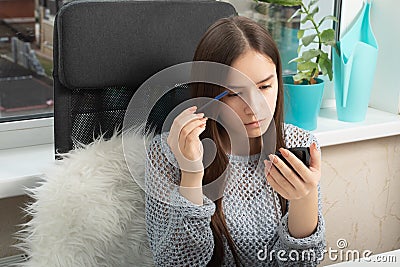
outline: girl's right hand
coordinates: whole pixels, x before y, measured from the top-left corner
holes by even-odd
[[[205,130],[207,118],[203,118],[205,113],[194,114],[198,107],[194,106],[187,109],[180,113],[174,120],[171,127],[169,135],[167,139],[167,143],[178,162],[179,167],[182,171],[195,173],[204,171],[202,160],[203,158],[203,147],[199,137],[200,134]]]

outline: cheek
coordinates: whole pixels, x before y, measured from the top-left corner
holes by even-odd
[[[243,102],[238,98],[236,98],[229,101],[225,101],[224,103],[228,105],[230,108],[229,110],[225,109],[222,109],[218,115],[218,122],[220,122],[228,133],[228,135],[234,134],[234,132],[236,136],[239,132],[240,135],[246,135],[246,128],[244,127],[242,119],[243,115]]]
[[[274,112],[276,107],[277,97],[278,93],[278,89],[276,87],[275,89],[264,93],[264,96],[272,112]]]
[[[232,112],[233,112],[239,116],[240,116],[240,114],[239,112],[242,107],[241,106],[242,104],[239,97],[232,97],[228,99],[223,102],[229,107],[222,108],[220,113],[220,117],[227,118],[228,121],[231,117],[232,119]]]

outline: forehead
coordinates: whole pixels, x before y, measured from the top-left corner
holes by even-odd
[[[228,84],[235,86],[239,86],[241,85],[248,86],[252,83],[257,83],[263,80],[271,75],[275,76],[276,72],[276,67],[272,60],[268,57],[253,50],[248,50],[232,63],[231,67],[235,69],[230,71],[228,77]]]

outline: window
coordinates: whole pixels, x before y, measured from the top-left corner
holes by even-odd
[[[53,105],[54,107],[52,72],[53,62],[52,58],[53,26],[55,15],[60,6],[66,1],[56,0],[0,0],[0,149],[3,149],[53,143]]]
[[[289,61],[297,56],[298,41],[297,36],[297,32],[300,26],[299,17],[294,19],[290,22],[286,22],[299,7],[286,7],[278,5],[269,4],[264,2],[257,2],[253,0],[230,0],[226,1],[233,5],[240,15],[248,17],[259,23],[269,31],[276,42],[281,55],[283,73],[286,74],[294,73],[296,71],[296,67],[295,63],[288,64]]]
[[[299,42],[297,38],[297,33],[300,26],[300,16],[294,18],[291,22],[287,22],[288,20],[299,7],[287,7],[279,5],[270,4],[263,2],[259,2],[252,0],[225,0],[233,5],[240,15],[248,17],[254,20],[265,27],[269,31],[276,42],[281,56],[283,74],[291,74],[296,72],[296,63],[287,63],[292,59],[297,57],[297,51]],[[320,13],[316,16],[321,16],[329,14],[333,14],[333,8],[334,0],[328,1],[321,1],[319,3]],[[330,27],[327,22],[324,27]],[[309,0],[304,0],[305,4],[309,2]]]
[[[0,2],[0,47],[0,122],[16,121],[37,118],[51,117],[53,113],[53,106],[52,61],[52,42],[54,15],[61,1],[29,0],[4,0]]]
[[[0,0],[0,138],[0,149],[14,147],[8,140],[16,140],[16,146],[29,145],[28,141],[18,142],[13,131],[21,131],[28,134],[27,129],[35,128],[37,130],[42,127],[47,130],[45,134],[35,132],[35,136],[44,136],[41,140],[30,144],[40,144],[52,142],[50,130],[53,124],[52,114],[54,105],[52,73],[52,59],[53,25],[56,12],[62,5],[72,0]],[[298,42],[296,36],[299,25],[295,20],[291,23],[286,22],[293,12],[295,8],[285,7],[266,8],[263,4],[258,5],[254,0],[229,0],[235,7],[240,15],[244,15],[252,18],[265,25],[270,31],[277,42],[282,55],[284,73],[289,73],[295,71],[295,65],[286,63],[295,56]],[[29,140],[34,139],[30,133],[24,138]],[[319,3],[332,5],[333,0]]]

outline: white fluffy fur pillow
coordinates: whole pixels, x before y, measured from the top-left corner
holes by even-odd
[[[154,266],[145,230],[144,209],[144,192],[135,182],[125,163],[121,136],[115,135],[109,140],[99,139],[90,145],[84,146],[63,155],[63,160],[57,162],[51,170],[47,171],[46,176],[41,186],[29,190],[28,194],[33,198],[35,202],[29,204],[25,211],[33,217],[17,235],[23,242],[17,246],[29,255],[29,261],[17,266],[41,267],[66,266],[76,267],[107,266],[111,267],[130,266]],[[130,134],[128,139],[124,135],[124,142],[129,142],[129,146],[138,149],[132,149],[134,154],[129,157],[135,160],[134,176],[143,177],[145,160],[144,139],[149,139],[151,135],[143,136],[137,131]]]

